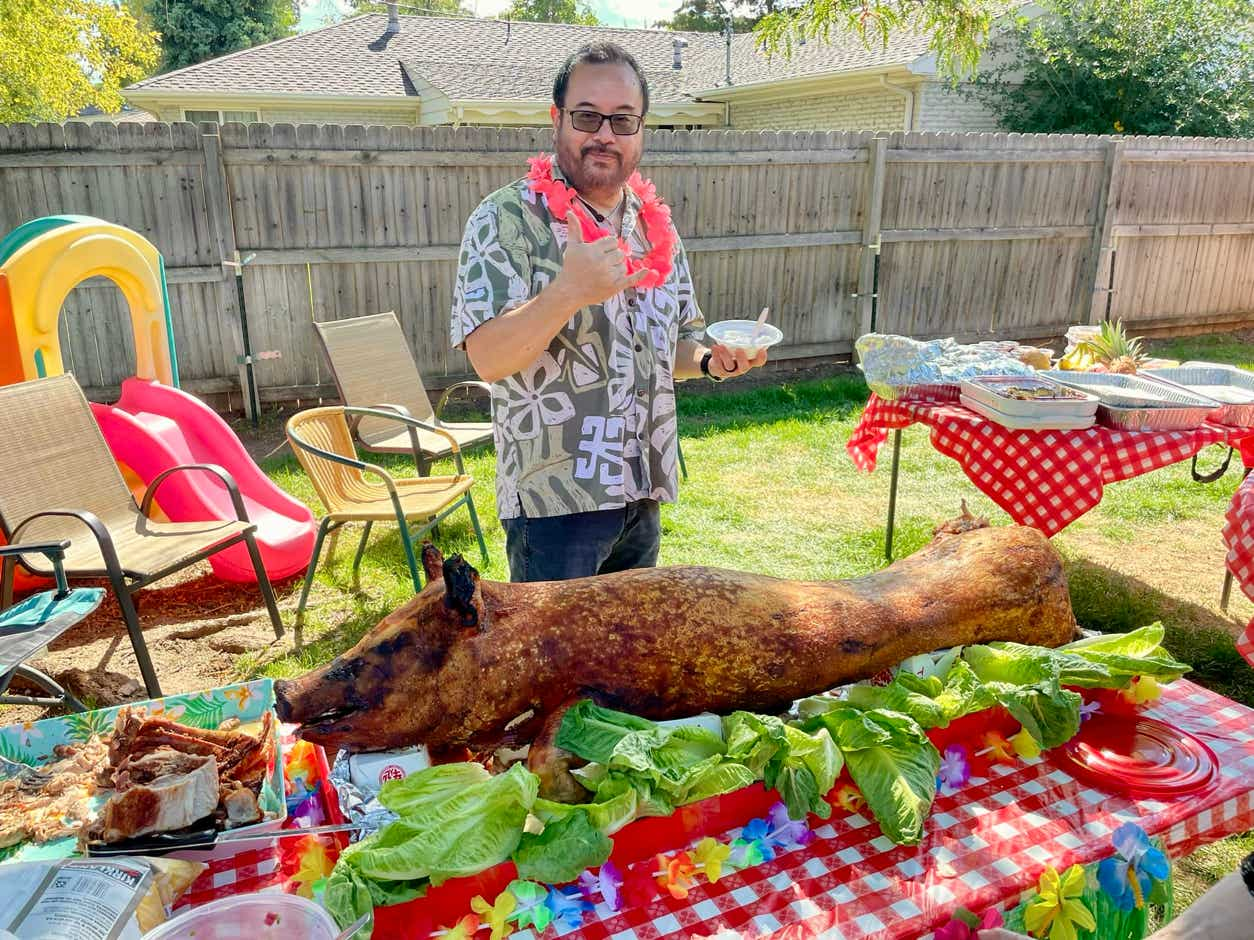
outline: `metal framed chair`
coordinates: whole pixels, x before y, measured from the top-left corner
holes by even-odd
[[[303,613],[326,535],[351,521],[365,523],[351,568],[356,575],[374,521],[397,523],[415,592],[422,590],[421,568],[414,546],[416,540],[465,505],[485,563],[489,558],[471,492],[473,478],[465,472],[459,444],[451,433],[408,416],[375,409],[332,406],[308,409],[293,416],[286,425],[288,440],[325,508],[298,605],[298,623]],[[401,424],[403,432],[416,437],[422,430],[445,438],[458,472],[452,476],[395,478],[379,466],[358,459],[349,423],[352,417],[369,417]],[[421,522],[419,529],[411,532],[410,521]]]
[[[57,587],[53,590],[34,594],[0,613],[0,704],[11,705],[64,706],[73,711],[85,711],[86,707],[71,693],[49,676],[35,667],[26,665],[26,661],[81,621],[98,607],[104,595],[102,588],[70,588],[64,569],[64,556],[71,543],[62,541],[55,543],[24,544],[0,546],[0,558],[18,557],[24,554],[42,554],[52,564]],[[47,696],[35,696],[9,693],[9,687],[16,677],[45,690]]]
[[[444,423],[442,414],[451,394],[461,388],[475,388],[490,394],[490,386],[480,381],[459,382],[445,390],[434,409],[403,331],[394,312],[314,324],[341,399],[348,408],[390,411],[424,422],[420,428],[398,427],[395,421],[381,420],[368,414],[350,415],[350,430],[361,449],[377,454],[413,454],[420,476],[428,475],[432,461],[451,455],[453,442],[463,450],[492,442],[492,422]]]
[[[246,545],[276,638],[284,633],[272,588],[254,538],[254,529],[234,480],[223,468],[210,464],[181,465],[162,472],[149,485],[138,507],[90,411],[90,406],[71,374],[0,387],[0,528],[10,546],[25,540],[44,543],[68,542],[62,563],[67,580],[107,578],[117,597],[147,692],[154,698],[162,694],[138,619],[139,590],[241,541]],[[197,522],[159,522],[147,517],[154,497],[164,480],[177,471],[212,473],[228,491],[237,519]],[[12,605],[14,569],[18,563],[37,575],[52,576],[46,558],[29,552],[4,554],[0,608]]]

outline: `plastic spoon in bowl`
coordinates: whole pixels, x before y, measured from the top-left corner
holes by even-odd
[[[755,324],[751,337],[750,346],[756,348],[758,336],[760,332],[761,327],[765,322],[769,314],[769,306],[763,308]]]

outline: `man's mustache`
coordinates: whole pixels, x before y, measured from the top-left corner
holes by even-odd
[[[608,147],[600,145],[588,145],[581,149],[581,157],[585,157],[591,153],[598,153],[607,154],[615,157],[620,163],[622,159],[621,154],[617,151]]]

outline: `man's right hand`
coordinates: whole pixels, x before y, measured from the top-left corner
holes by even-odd
[[[608,235],[590,242],[584,240],[579,219],[572,211],[567,213],[567,242],[559,277],[565,289],[579,308],[601,303],[637,284],[650,273],[646,268],[629,276],[626,272],[626,260],[614,236]]]

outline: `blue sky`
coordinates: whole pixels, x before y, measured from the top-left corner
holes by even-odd
[[[588,0],[588,5],[594,10],[601,21],[608,25],[639,27],[648,26],[660,19],[668,18],[680,0]],[[510,5],[510,0],[467,0],[467,5],[472,6],[480,16],[492,16],[502,11]],[[317,4],[317,0],[302,0],[303,15],[301,25],[302,30],[323,25],[311,14]],[[339,0],[321,0],[324,4],[329,3],[343,10],[348,10],[348,4]],[[421,0],[412,0],[414,6],[421,6]]]

